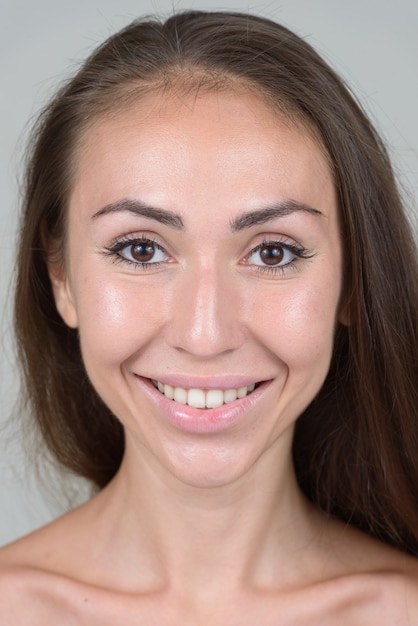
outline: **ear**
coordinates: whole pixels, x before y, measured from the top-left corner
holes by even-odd
[[[351,324],[350,306],[342,306],[338,316],[338,322],[344,326],[350,326]]]
[[[78,316],[73,296],[69,282],[66,276],[58,277],[50,270],[49,270],[53,293],[57,310],[65,323],[71,328],[78,328]]]
[[[45,247],[47,256],[46,261],[56,307],[58,312],[65,323],[71,328],[78,328],[78,319],[77,310],[69,279],[68,274],[65,268],[64,255],[59,244],[49,241]]]

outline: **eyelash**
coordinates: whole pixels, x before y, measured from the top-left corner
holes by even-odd
[[[279,240],[265,240],[250,251],[246,258],[247,259],[257,252],[267,247],[278,247],[292,254],[292,259],[288,262],[282,265],[269,266],[269,265],[254,265],[257,271],[263,274],[275,274],[280,273],[283,275],[289,269],[296,269],[299,260],[306,260],[311,258],[315,255],[302,246],[278,239]]]
[[[276,246],[292,254],[292,259],[283,265],[264,265],[250,264],[259,272],[263,274],[275,274],[279,273],[283,274],[289,269],[295,269],[299,260],[306,260],[315,256],[302,246],[287,242],[279,239],[280,240],[265,240],[253,248],[245,258],[246,260],[264,248]],[[121,253],[124,249],[144,244],[153,246],[154,249],[166,253],[164,248],[151,238],[143,236],[139,237],[131,237],[127,236],[117,241],[111,246],[104,250],[105,255],[111,257],[113,262],[126,264],[140,270],[158,269],[166,261],[145,262],[133,261],[123,256]]]
[[[162,265],[163,261],[151,262],[147,262],[133,261],[123,256],[121,253],[124,249],[140,245],[152,245],[154,249],[165,253],[164,248],[151,238],[143,236],[139,237],[131,237],[127,236],[117,241],[111,246],[105,249],[104,254],[110,257],[114,263],[121,263],[126,264],[140,270],[157,269]]]

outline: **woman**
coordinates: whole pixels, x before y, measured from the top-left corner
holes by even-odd
[[[140,624],[365,624],[415,624],[418,619],[418,492],[416,408],[417,404],[417,256],[384,148],[365,116],[335,74],[304,41],[275,23],[241,14],[186,12],[164,22],[138,21],[103,44],[44,112],[36,131],[28,169],[16,296],[16,329],[30,406],[48,445],[62,465],[94,482],[99,492],[89,503],[1,551],[3,623]]]

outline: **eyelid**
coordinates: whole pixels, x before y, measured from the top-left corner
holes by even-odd
[[[115,247],[122,243],[127,243],[139,241],[149,241],[158,246],[166,250],[166,245],[158,234],[151,230],[139,230],[137,231],[128,231],[125,233],[118,235],[111,239],[110,244],[106,248],[110,249]]]
[[[293,257],[297,255],[293,247],[294,246],[285,245],[281,243],[275,242],[266,242],[259,244],[253,248],[246,258],[247,261],[252,257],[258,252],[260,252],[265,248],[270,247],[274,247],[282,249],[286,253],[293,255]],[[255,263],[253,260],[252,264],[257,265],[263,266],[264,265],[269,265],[266,263]],[[281,264],[285,266],[291,261],[288,261]]]
[[[286,237],[274,235],[270,236],[263,235],[263,241],[253,246],[243,259],[242,263],[247,265],[259,272],[266,274],[275,274],[280,273],[283,275],[288,269],[298,269],[300,263],[305,260],[312,258],[314,254],[300,244],[295,242],[294,240],[290,240]],[[293,255],[291,260],[279,265],[258,264],[249,262],[250,257],[258,251],[267,246],[276,246],[282,248]]]
[[[280,273],[284,274],[287,270],[295,268],[301,262],[315,255],[298,243],[285,236],[275,235],[260,235],[264,239],[253,246],[245,256],[244,256],[239,264],[246,265],[259,272],[274,274]],[[121,263],[139,269],[156,269],[164,264],[173,260],[173,258],[167,251],[166,247],[160,243],[154,233],[142,233],[131,233],[114,239],[112,243],[101,251],[106,256],[111,257],[112,262]],[[128,258],[120,253],[125,249],[141,243],[150,244],[167,256],[164,260],[156,261],[141,261]],[[249,261],[250,257],[263,248],[269,246],[276,246],[284,249],[287,253],[292,255],[292,258],[284,263],[279,260],[280,264],[256,263]]]
[[[121,263],[139,269],[156,269],[171,259],[171,257],[163,245],[152,235],[144,233],[131,234],[116,238],[110,245],[105,247],[102,252],[105,256],[109,256],[114,263]],[[162,261],[145,261],[143,262],[130,259],[120,253],[125,249],[141,243],[151,244],[157,249],[165,254],[167,258]]]
[[[307,255],[309,252],[303,245],[294,239],[284,235],[274,233],[270,234],[264,233],[260,233],[248,247],[248,252],[244,256],[244,260],[248,258],[252,254],[264,246],[269,246],[276,245],[295,252],[296,253],[304,254],[306,251]]]

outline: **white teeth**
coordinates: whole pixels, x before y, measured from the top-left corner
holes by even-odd
[[[205,402],[205,394],[203,390],[197,389],[189,389],[187,396],[187,404],[195,408],[205,408],[206,403]]]
[[[218,390],[209,390],[206,394],[206,407],[209,408],[216,408],[220,406],[224,403],[224,394],[222,391]]]
[[[235,389],[229,389],[224,392],[224,402],[226,403],[230,403],[236,400],[237,398],[237,390]]]
[[[163,392],[165,396],[170,399],[174,399],[174,387],[170,386],[172,385],[165,384],[163,387],[163,389],[162,394]]]
[[[237,397],[240,399],[244,398],[247,394],[248,390],[247,391],[247,387],[239,387],[237,391]]]
[[[156,380],[152,380],[155,387],[170,400],[174,400],[180,404],[187,404],[192,407],[197,408],[216,408],[221,406],[225,403],[231,403],[237,399],[241,399],[245,397],[255,389],[255,383],[248,386],[232,389],[223,390],[217,389],[213,389],[206,391],[202,389],[194,388],[188,390],[181,387],[174,387],[168,384],[164,384]]]
[[[174,390],[174,397],[173,399],[177,402],[181,404],[187,404],[188,394],[186,390],[184,388],[176,387]]]

